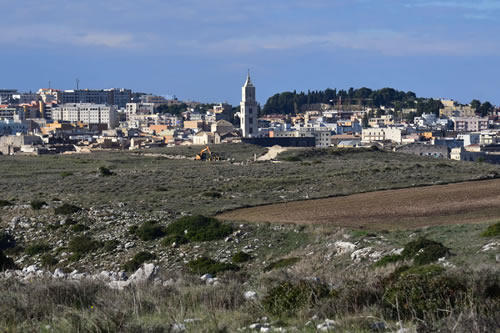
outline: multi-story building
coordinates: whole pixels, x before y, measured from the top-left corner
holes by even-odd
[[[367,128],[362,130],[362,142],[387,141],[391,141],[400,144],[403,142],[403,137],[406,133],[405,129],[399,128]]]
[[[13,89],[0,89],[0,104],[5,104],[9,103],[13,95],[18,94],[17,90]]]
[[[101,104],[79,103],[73,104],[64,104],[52,109],[52,119],[56,121],[81,122],[87,124],[107,124],[109,128],[113,128],[116,126],[117,118],[117,111],[115,106]]]
[[[139,114],[153,114],[154,112],[154,104],[152,103],[127,103],[126,106],[125,110],[128,117],[129,116]]]
[[[456,118],[452,118],[454,125],[454,130],[458,132],[473,132],[480,131],[488,129],[488,117],[483,118],[471,117],[458,117]]]
[[[125,107],[131,100],[132,93],[130,89],[114,89],[94,90],[66,90],[61,92],[60,97],[60,104],[81,103],[101,104],[110,105],[115,105],[119,107]]]
[[[21,107],[3,105],[1,106],[0,107],[0,119],[14,119],[17,117],[20,119],[24,119],[24,115],[23,108]]]
[[[61,91],[59,90],[54,89],[50,88],[40,88],[37,93],[40,97],[43,102],[46,103],[58,103],[61,99]]]
[[[443,104],[444,108],[440,109],[439,112],[440,117],[445,117],[449,118],[454,117],[474,117],[475,115],[475,109],[470,106],[471,105],[464,106],[458,105],[452,100],[441,100],[442,105]]]

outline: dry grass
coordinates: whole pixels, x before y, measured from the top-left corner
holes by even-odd
[[[348,196],[286,203],[240,209],[221,214],[217,217],[224,220],[256,222],[314,224],[375,230],[402,230],[429,226],[483,222],[500,218],[500,180],[479,181],[456,184],[383,191],[357,194]]]

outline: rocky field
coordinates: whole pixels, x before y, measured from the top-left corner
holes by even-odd
[[[190,160],[197,149],[158,149],[144,154],[122,153],[41,157],[0,157],[0,204],[0,300],[0,327],[9,332],[39,331],[50,332],[175,332],[292,331],[407,332],[436,330],[490,332],[500,328],[500,283],[499,279],[500,241],[495,216],[487,214],[468,225],[459,219],[450,225],[434,226],[432,213],[426,214],[429,224],[410,225],[403,212],[393,218],[405,222],[393,228],[386,220],[384,227],[368,229],[361,209],[352,208],[354,224],[300,224],[300,214],[290,209],[283,210],[284,219],[271,223],[265,218],[244,222],[241,216],[220,221],[210,216],[226,210],[264,204],[351,194],[394,188],[416,187],[402,192],[435,201],[426,192],[434,188],[417,186],[496,178],[500,174],[498,166],[430,159],[369,150],[292,150],[281,154],[278,161],[252,162],[266,152],[263,148],[244,146],[216,146],[226,157],[225,161],[211,163]],[[471,199],[497,200],[497,179],[471,183],[488,184],[490,192],[473,187],[468,195],[467,185],[440,185],[439,189],[458,186],[464,206]],[[386,197],[391,191],[358,194],[374,196],[381,201],[406,200],[404,195]],[[449,201],[442,195],[436,195],[444,205]],[[301,210],[316,209],[308,203]],[[327,200],[350,200],[348,196]],[[366,197],[363,206],[373,201]]]

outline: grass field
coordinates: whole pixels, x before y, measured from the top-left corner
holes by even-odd
[[[56,199],[74,203],[84,208],[92,206],[115,206],[123,202],[135,211],[147,211],[166,210],[177,213],[183,212],[213,215],[218,212],[241,207],[359,193],[384,189],[403,188],[416,185],[428,185],[497,177],[500,173],[500,167],[491,164],[461,162],[374,151],[343,151],[311,149],[283,153],[283,163],[252,162],[254,154],[262,155],[266,149],[248,145],[218,145],[212,149],[232,159],[213,163],[190,160],[174,160],[159,156],[145,156],[136,153],[122,152],[104,152],[87,155],[51,156],[0,156],[0,198],[18,203],[28,203],[33,200],[49,201]],[[200,147],[189,147],[154,149],[154,154],[194,156]],[[99,172],[99,167],[106,167],[113,172],[113,176],[102,176]],[[294,157],[295,162],[288,162],[290,156]]]
[[[0,156],[0,246],[4,247],[3,253],[23,269],[34,263],[49,273],[56,269],[93,273],[128,270],[131,274],[142,261],[157,265],[159,272],[152,283],[131,285],[123,290],[114,290],[98,280],[45,279],[33,277],[23,280],[0,275],[0,332],[253,332],[261,330],[296,332],[318,332],[323,323],[334,321],[334,332],[395,332],[404,327],[406,332],[493,332],[500,327],[500,284],[497,259],[500,244],[498,235],[484,237],[485,231],[500,211],[500,166],[420,157],[370,150],[305,149],[288,151],[279,156],[280,163],[253,162],[253,156],[265,154],[266,149],[247,145],[218,145],[212,149],[226,156],[226,160],[212,163],[191,160],[201,147],[164,148],[137,152],[105,152],[86,155],[30,156]],[[446,248],[447,254],[434,258],[431,265],[418,266],[411,257],[377,266],[381,258],[390,257],[413,241],[424,238]],[[173,228],[180,216],[194,214],[221,215],[228,221],[206,229]],[[217,267],[232,267],[217,274],[217,284],[202,280],[199,276]],[[255,291],[255,298],[246,299],[246,291]],[[350,250],[344,251],[341,244],[351,246]]]

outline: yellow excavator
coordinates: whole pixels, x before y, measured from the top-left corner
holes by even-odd
[[[207,145],[205,148],[200,151],[201,152],[197,154],[195,158],[196,160],[211,161],[216,161],[220,160],[220,158],[219,154],[211,152],[210,148]]]

